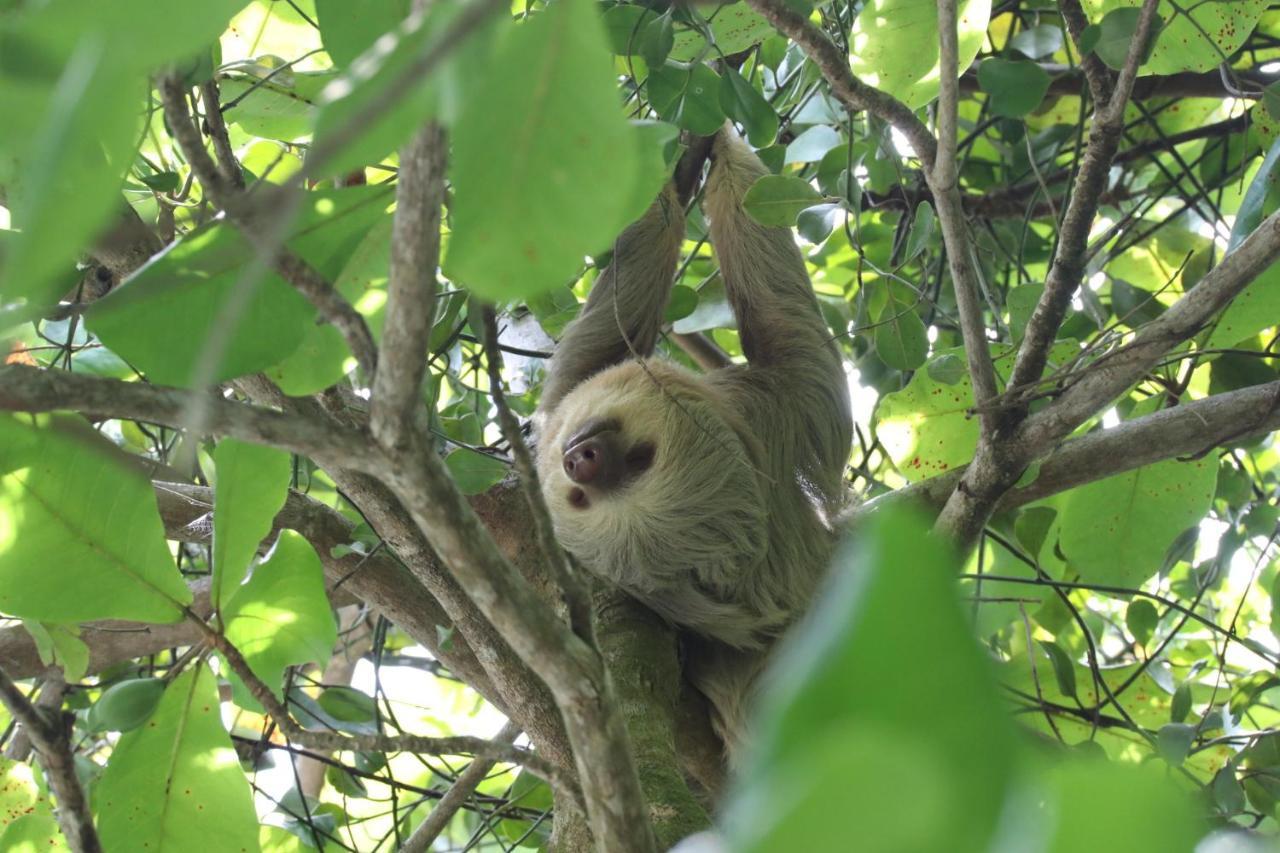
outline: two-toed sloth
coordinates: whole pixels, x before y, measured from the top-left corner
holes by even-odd
[[[833,537],[829,521],[843,499],[843,472],[852,440],[847,380],[790,229],[763,227],[748,216],[742,205],[745,193],[767,170],[749,147],[726,127],[714,141],[704,203],[713,243],[748,363],[699,374],[649,356],[654,349],[685,233],[684,212],[671,186],[616,241],[611,265],[600,275],[579,318],[568,328],[551,361],[537,418],[539,475],[559,539],[584,567],[616,583],[666,618],[696,634],[687,662],[692,681],[713,702],[718,727],[731,749],[741,734],[744,696],[772,642],[807,605],[831,557]]]

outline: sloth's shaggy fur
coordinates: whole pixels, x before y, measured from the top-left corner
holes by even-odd
[[[579,319],[568,328],[553,359],[537,419],[539,473],[560,539],[586,568],[619,584],[663,616],[692,632],[688,665],[691,680],[710,698],[731,755],[741,738],[747,697],[772,643],[807,606],[827,566],[834,542],[829,521],[844,501],[843,472],[852,438],[846,377],[789,228],[762,227],[743,211],[742,198],[766,167],[730,129],[723,130],[714,143],[704,208],[748,363],[699,375],[667,362],[641,359],[653,352],[684,234],[683,211],[669,186],[645,215],[618,237],[613,262],[597,282]],[[576,484],[565,474],[561,450],[584,423],[608,419],[621,447],[652,446],[651,466],[576,506],[571,498]]]

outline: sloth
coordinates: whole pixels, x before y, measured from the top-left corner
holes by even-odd
[[[828,564],[835,541],[831,522],[844,500],[843,474],[852,440],[848,389],[839,351],[830,337],[790,228],[763,227],[744,212],[743,195],[767,170],[747,144],[726,126],[714,140],[704,202],[714,247],[747,362],[697,374],[669,361],[652,358],[685,233],[684,211],[669,184],[643,216],[617,238],[611,263],[598,278],[580,316],[568,327],[552,358],[535,422],[538,474],[559,540],[586,569],[616,584],[686,632],[688,677],[712,704],[713,720],[732,758],[742,737],[748,693],[775,640],[807,606]]]

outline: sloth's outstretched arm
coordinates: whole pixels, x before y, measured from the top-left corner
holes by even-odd
[[[743,197],[757,179],[768,172],[757,156],[730,128],[719,132],[712,153],[713,163],[707,184],[706,207],[711,223],[711,235],[750,369],[725,379],[740,394],[749,396],[751,409],[771,422],[758,424],[764,434],[787,437],[773,445],[786,447],[788,438],[795,440],[798,456],[788,464],[829,495],[836,495],[852,439],[848,389],[840,354],[823,319],[802,258],[789,228],[766,227],[753,220],[742,207]]]
[[[540,407],[549,412],[579,383],[600,370],[639,355],[648,356],[654,349],[685,232],[684,212],[671,185],[667,186],[640,220],[627,227],[615,242],[613,260],[596,281],[581,315],[566,330],[549,365],[549,374],[544,386]]]

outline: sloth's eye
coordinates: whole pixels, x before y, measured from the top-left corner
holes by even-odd
[[[656,453],[654,444],[647,442],[640,442],[633,446],[627,453],[624,460],[627,473],[633,475],[641,474],[652,466]]]

